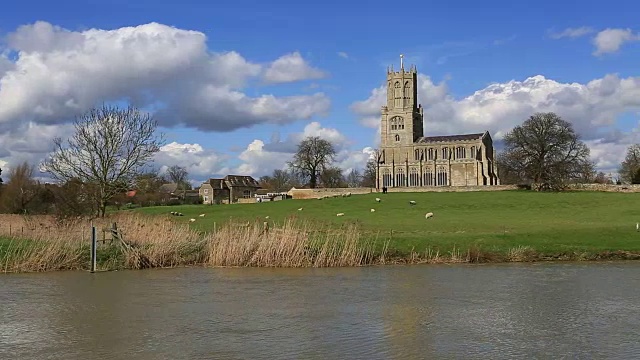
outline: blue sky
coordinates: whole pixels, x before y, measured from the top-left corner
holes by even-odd
[[[48,1],[14,1],[0,12],[0,46],[4,54],[0,64],[0,166],[8,167],[24,159],[36,163],[46,156],[48,137],[68,135],[68,124],[80,111],[103,101],[131,101],[146,109],[162,108],[157,114],[170,143],[157,158],[157,166],[187,165],[194,182],[231,172],[259,176],[283,166],[296,142],[305,135],[317,134],[333,141],[340,152],[338,162],[345,169],[364,166],[368,152],[377,145],[377,117],[381,100],[379,90],[387,65],[398,65],[400,53],[420,70],[420,99],[426,109],[425,134],[462,133],[488,129],[496,140],[535,111],[555,111],[573,123],[592,149],[592,156],[602,171],[614,171],[629,144],[639,142],[637,136],[640,83],[636,60],[640,57],[640,31],[635,14],[640,4],[631,1],[583,2],[446,1],[434,2],[345,1],[341,2],[257,1],[218,2],[202,1],[70,1],[61,4]]]

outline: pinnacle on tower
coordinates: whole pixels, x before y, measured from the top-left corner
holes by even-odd
[[[401,71],[404,70],[403,63],[403,56],[404,58],[403,54],[400,54],[400,69]]]

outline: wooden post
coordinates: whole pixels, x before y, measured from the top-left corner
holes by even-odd
[[[96,271],[97,255],[97,228],[94,226],[92,226],[91,250],[91,273],[93,273]]]

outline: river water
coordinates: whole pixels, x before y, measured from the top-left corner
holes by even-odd
[[[71,272],[0,275],[0,359],[388,359],[515,359],[519,358],[640,359],[640,262],[614,262],[609,263],[557,263],[486,265],[391,266],[363,268],[303,269],[269,269],[261,268],[211,269],[197,268],[99,273]]]

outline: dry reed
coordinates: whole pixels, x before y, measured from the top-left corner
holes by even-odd
[[[129,269],[186,266],[239,267],[325,267],[394,264],[497,262],[513,262],[546,260],[531,247],[523,246],[510,249],[505,255],[483,251],[475,247],[465,250],[455,247],[449,252],[428,248],[418,253],[415,248],[405,254],[389,247],[389,239],[373,236],[361,230],[358,223],[336,226],[300,221],[293,217],[280,224],[270,223],[268,229],[262,221],[248,222],[230,222],[211,233],[200,233],[184,223],[178,223],[170,217],[128,213],[118,213],[99,220],[78,219],[59,223],[49,216],[0,215],[0,272],[23,272],[65,270],[88,270],[90,266],[90,241],[92,224],[98,228],[98,270]],[[110,241],[110,235],[104,236],[103,229],[107,229],[115,222],[125,241]],[[602,255],[611,258],[631,258],[628,254],[611,253]],[[593,259],[595,255],[580,254],[565,259]]]

